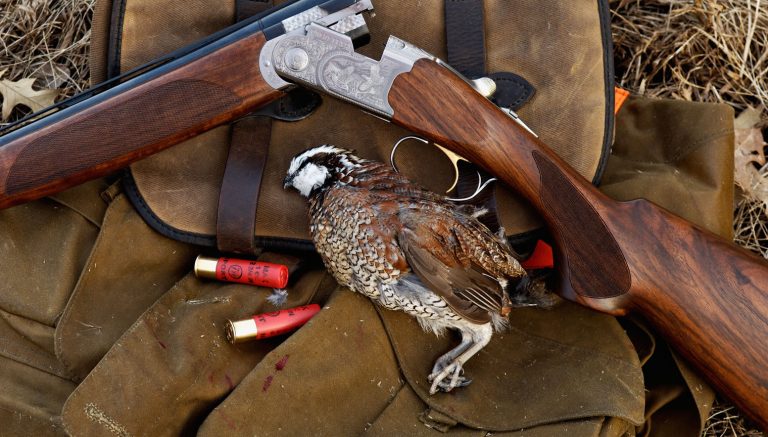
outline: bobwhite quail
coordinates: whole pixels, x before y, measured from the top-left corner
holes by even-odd
[[[516,304],[527,305],[548,302],[547,293],[532,281],[515,258],[511,249],[503,238],[494,234],[477,220],[478,213],[471,207],[455,205],[439,195],[423,189],[381,163],[357,157],[350,151],[325,144],[308,150],[292,158],[284,183],[285,188],[292,187],[309,200],[310,231],[315,245],[326,266],[340,284],[365,295],[385,308],[404,311],[415,317],[424,329],[439,334],[449,327],[461,332],[461,343],[437,360],[429,377],[431,384],[430,393],[449,390],[472,382],[463,376],[463,365],[490,341],[493,331],[504,328],[511,307]]]

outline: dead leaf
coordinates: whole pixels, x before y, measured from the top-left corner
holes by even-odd
[[[734,126],[736,130],[745,129],[749,129],[753,128],[760,123],[762,116],[762,111],[759,109],[750,107],[740,113],[738,117],[734,121]]]
[[[734,121],[735,157],[735,166],[734,179],[737,185],[748,194],[753,195],[761,194],[766,190],[757,187],[766,183],[763,177],[754,164],[763,166],[767,163],[764,151],[766,144],[763,139],[762,132],[758,127],[761,117],[761,111],[754,108],[748,108],[739,115]],[[761,200],[768,203],[768,198]]]
[[[53,89],[33,90],[32,86],[35,80],[32,78],[25,78],[17,81],[0,80],[0,93],[3,97],[2,111],[0,119],[5,120],[9,117],[13,108],[17,105],[23,105],[29,107],[33,112],[38,111],[53,104],[55,99],[59,95],[59,90]]]
[[[59,88],[67,82],[72,80],[69,68],[62,64],[58,63],[49,62],[42,65],[34,74],[34,76],[42,80],[42,82],[46,88],[55,89]]]

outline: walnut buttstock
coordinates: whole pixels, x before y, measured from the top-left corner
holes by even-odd
[[[632,311],[642,315],[722,393],[728,397],[764,429],[768,429],[768,262],[705,230],[645,200],[617,202],[602,194],[541,142],[522,128],[448,69],[430,60],[423,59],[416,62],[412,71],[396,77],[388,101],[395,112],[392,121],[452,150],[484,168],[521,193],[534,205],[547,223],[555,240],[561,292],[564,297],[600,311],[618,315]]]
[[[281,96],[282,92],[273,89],[262,79],[258,66],[259,54],[265,42],[264,33],[256,32],[244,36],[236,34],[228,40],[224,39],[211,46],[204,47],[184,58],[141,75],[113,88],[42,119],[0,138],[0,209],[42,197],[109,173],[238,117]]]

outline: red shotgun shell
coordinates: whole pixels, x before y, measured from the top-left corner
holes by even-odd
[[[289,275],[288,269],[286,265],[223,257],[221,258],[213,258],[200,255],[195,262],[194,270],[197,277],[216,279],[220,281],[239,283],[281,289],[287,286]]]
[[[290,332],[297,329],[306,323],[316,314],[320,311],[321,307],[317,304],[308,305],[292,308],[269,313],[259,314],[248,319],[236,321],[228,321],[226,328],[226,335],[228,340],[232,343],[238,343],[254,339],[261,339],[279,335]]]

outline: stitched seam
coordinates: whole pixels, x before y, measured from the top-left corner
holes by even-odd
[[[97,229],[101,229],[101,224],[96,222],[78,208],[75,207],[66,202],[63,201],[55,196],[50,196],[49,199],[67,208],[83,218],[86,222],[93,224]]]
[[[470,419],[460,417],[461,415],[456,413],[443,411],[438,407],[429,406],[431,408],[456,420],[464,425],[477,429],[481,429],[495,431],[509,431],[520,430],[527,428],[570,420],[574,420],[585,419],[593,417],[614,417],[626,420],[636,426],[642,425],[643,420],[638,420],[630,417],[622,411],[616,408],[594,409],[585,409],[581,410],[577,413],[554,416],[549,417],[543,420],[537,420],[523,421],[518,424],[520,428],[510,429],[487,427]]]
[[[377,415],[368,422],[372,425],[376,423],[389,408],[405,387],[406,383],[405,381],[401,381],[401,383],[396,393],[393,394],[387,403]]]
[[[499,82],[505,82],[510,83],[516,86],[519,90],[527,91],[527,87],[524,83],[517,79],[511,78],[497,78],[496,81]],[[520,96],[512,102],[511,106],[516,107],[523,104],[530,98],[530,93],[526,92]]]
[[[0,356],[2,356],[30,367],[33,367],[46,373],[61,377],[65,379],[71,380],[72,375],[68,374],[59,374],[51,370],[25,361],[23,356],[15,354],[9,348],[1,347],[5,344],[0,338]],[[28,337],[11,325],[11,322],[8,323],[6,317],[2,313],[17,317],[26,321],[47,327],[51,327],[50,326],[25,316],[14,313],[5,309],[0,308],[0,319],[6,320],[6,321],[12,330],[22,337],[26,338]],[[48,352],[33,342],[29,341],[36,351],[37,350],[49,356]],[[65,368],[61,370],[68,370]]]
[[[140,326],[145,325],[145,315],[153,311],[157,302],[156,301],[143,313],[137,319],[123,334],[114,344],[107,353],[86,376],[80,384],[70,396],[66,400],[62,409],[62,416],[65,428],[68,428],[66,423],[67,411],[70,405],[70,402],[78,396],[80,388],[91,379],[96,378],[94,375],[101,371],[107,364],[105,363],[107,357],[112,349],[117,345],[121,344],[121,340],[130,334],[134,333]],[[167,291],[158,301],[178,288],[181,283],[187,281],[191,277],[189,275],[183,278]]]
[[[560,348],[570,349],[580,351],[593,356],[599,356],[618,364],[626,366],[631,366],[634,364],[639,364],[639,359],[636,363],[635,360],[626,361],[609,354],[591,349],[587,349],[582,347],[566,344],[550,338],[532,334],[514,326],[509,326],[510,331],[516,331],[524,335]]]
[[[64,350],[61,349],[61,344],[63,337],[62,329],[69,321],[72,315],[72,308],[77,297],[81,292],[89,283],[92,270],[88,269],[94,260],[99,247],[103,238],[104,232],[99,232],[97,238],[92,247],[84,267],[71,295],[66,304],[64,312],[54,331],[54,350],[56,358],[74,375],[79,375],[73,368],[72,364],[64,355]],[[106,223],[113,213],[114,208],[110,207],[106,211],[103,222]],[[114,199],[117,200],[124,194],[118,194]],[[114,200],[110,206],[115,205]]]
[[[62,427],[52,420],[46,420],[32,415],[26,412],[13,409],[7,407],[0,404],[0,409],[11,413],[15,416],[17,415],[21,415],[36,422],[50,426],[57,430],[61,430]]]
[[[9,360],[23,365],[27,367],[30,367],[42,372],[59,378],[65,380],[76,383],[78,378],[75,378],[73,375],[65,373],[69,369],[62,369],[64,372],[60,373],[42,366],[37,365],[28,362],[22,357],[12,353],[4,348],[0,348],[0,356]]]
[[[610,9],[607,0],[598,0],[597,4],[602,50],[603,71],[605,108],[604,113],[603,141],[602,148],[591,182],[594,186],[599,186],[606,168],[610,154],[611,148],[615,138],[615,116],[614,112],[615,86],[613,55],[613,46],[612,33],[610,25]]]
[[[704,144],[714,140],[722,138],[729,134],[733,134],[734,132],[732,128],[728,128],[717,131],[707,138],[705,138],[695,142],[690,146],[686,148],[678,148],[676,152],[672,157],[672,162],[677,163],[682,157],[686,156],[702,147]]]

